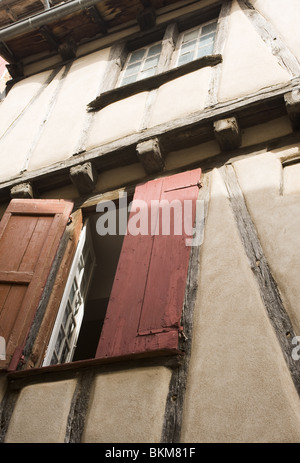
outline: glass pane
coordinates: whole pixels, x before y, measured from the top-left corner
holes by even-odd
[[[75,279],[72,284],[72,286],[70,292],[69,299],[72,304],[73,299],[77,289],[77,284]]]
[[[202,35],[205,34],[209,34],[207,33],[213,32],[215,31],[217,26],[217,22],[213,22],[213,23],[208,24],[202,27]]]
[[[71,307],[69,302],[68,302],[63,316],[62,325],[65,326],[66,326],[67,320],[69,315],[71,311]]]
[[[182,65],[189,62],[193,60],[194,53],[187,53],[181,56],[180,57],[178,63],[178,65]]]
[[[140,73],[140,78],[141,80],[148,77],[155,75],[156,71],[156,68],[151,68],[149,69],[148,69]]]
[[[199,44],[201,45],[199,46],[210,44],[208,43],[213,43],[214,41],[215,34],[213,33],[210,34],[205,36],[201,36]]]
[[[128,62],[128,64],[135,63],[133,62],[141,61],[145,55],[146,49],[142,49],[132,52],[132,53]]]
[[[143,68],[143,72],[147,70],[148,69],[152,68],[157,67],[158,62],[159,58],[160,57],[157,56],[149,58],[145,61]]]
[[[65,335],[63,330],[61,326],[56,342],[55,347],[55,351],[58,352],[62,343],[64,339],[64,337]]]
[[[183,44],[181,48],[181,54],[185,54],[185,53],[194,51],[196,47],[196,40],[193,40],[193,41]]]
[[[141,65],[141,63],[139,62],[137,63],[135,63],[128,66],[127,67],[124,74],[125,77],[136,74],[139,72]]]
[[[206,56],[212,54],[213,50],[213,43],[210,43],[212,44],[199,48],[199,49],[197,53],[197,58],[202,58],[200,57]]]
[[[126,85],[134,82],[137,80],[137,75],[135,75],[127,77],[122,80],[122,85]]]
[[[157,44],[149,48],[147,57],[149,57],[155,55],[160,54],[161,50],[161,44]]]
[[[55,352],[54,352],[52,357],[51,360],[50,364],[53,365],[58,363],[58,358]]]
[[[60,362],[62,363],[66,361],[67,356],[69,352],[69,347],[66,342],[63,349],[63,350],[60,357]]]
[[[182,44],[190,41],[193,40],[197,39],[199,30],[197,29],[192,31],[184,33]]]

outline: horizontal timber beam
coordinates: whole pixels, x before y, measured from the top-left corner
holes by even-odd
[[[296,79],[288,85],[272,87],[249,96],[218,104],[208,108],[148,129],[133,134],[103,145],[60,162],[54,164],[41,169],[30,172],[26,171],[12,179],[0,183],[0,202],[6,202],[10,197],[10,191],[12,187],[21,183],[31,182],[39,193],[71,184],[70,173],[71,168],[87,162],[92,162],[94,167],[98,172],[136,163],[137,159],[137,145],[148,140],[158,138],[160,146],[164,153],[177,150],[215,140],[214,121],[235,117],[238,121],[241,130],[257,125],[268,122],[280,117],[287,116],[287,112],[284,95],[298,88],[300,81]],[[298,131],[294,135],[298,139]],[[276,132],[273,138],[277,139]]]

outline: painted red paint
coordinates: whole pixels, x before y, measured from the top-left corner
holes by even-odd
[[[0,361],[0,367],[12,369],[16,368],[27,336],[40,300],[56,253],[62,236],[73,207],[71,202],[60,200],[48,200],[14,199],[10,203],[0,222],[0,335],[6,339],[6,361]]]
[[[190,247],[186,245],[185,239],[190,235],[184,232],[184,224],[182,223],[183,230],[181,235],[174,234],[164,235],[162,233],[132,236],[130,233],[125,236],[103,328],[97,351],[96,357],[108,357],[162,350],[176,350],[178,346],[178,334],[180,330],[180,320],[183,306],[190,251]],[[149,228],[153,221],[150,208],[151,200],[180,201],[182,214],[180,218],[183,222],[183,205],[185,200],[191,201],[193,221],[195,217],[201,169],[190,171],[151,181],[137,187],[134,196],[134,201],[142,200],[146,202],[148,206]],[[174,224],[172,220],[170,229],[172,233]],[[156,220],[159,216],[159,209],[157,209]],[[130,220],[134,213],[130,213]]]

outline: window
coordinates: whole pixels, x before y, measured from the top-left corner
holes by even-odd
[[[95,258],[92,247],[89,227],[85,225],[82,231],[64,292],[51,338],[49,344],[44,362],[44,365],[70,362],[73,358],[84,313],[85,303],[93,272],[95,263]]]
[[[154,75],[156,73],[161,51],[162,47],[161,43],[159,43],[131,52],[128,57],[123,71],[121,77],[120,85],[124,85],[135,82]]]
[[[213,53],[214,41],[216,33],[217,21],[213,21],[192,29],[183,33],[180,39],[180,47],[179,51],[177,64],[179,66],[202,57]]]
[[[191,246],[186,244],[186,239],[190,238],[193,225],[186,232],[186,216],[183,211],[187,203],[190,221],[194,223],[201,170],[197,169],[153,180],[137,186],[131,203],[111,210],[111,217],[115,218],[116,231],[121,227],[121,233],[99,234],[99,217],[105,223],[103,212],[90,212],[84,223],[78,210],[73,215],[73,221],[69,220],[73,205],[70,201],[50,200],[12,199],[0,223],[0,335],[6,343],[6,360],[0,359],[0,368],[14,369],[47,365],[94,358],[128,357],[134,355],[157,355],[178,352],[179,335],[182,330],[181,321]],[[165,234],[164,212],[168,218],[168,224],[175,229]],[[147,229],[140,232],[139,224],[142,220]],[[74,255],[69,249],[75,245],[76,249]],[[182,232],[178,233],[177,225],[181,225]]]

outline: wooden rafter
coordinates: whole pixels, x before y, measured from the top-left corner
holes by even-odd
[[[86,9],[87,12],[90,17],[99,27],[102,34],[105,35],[107,34],[107,25],[105,21],[102,16],[98,10],[95,5],[94,5],[87,8]]]

